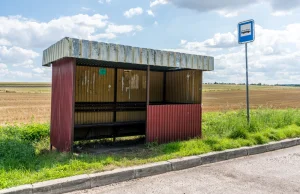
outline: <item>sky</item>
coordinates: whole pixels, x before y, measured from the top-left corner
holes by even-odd
[[[126,0],[53,0],[49,1],[31,0],[2,0],[0,4],[0,82],[51,82],[51,68],[42,66],[42,51],[64,37],[69,37],[149,48],[196,54],[213,56],[215,60],[215,70],[211,72],[204,72],[204,82],[245,83],[245,46],[237,42],[237,24],[242,21],[250,19],[255,20],[255,41],[248,44],[249,78],[249,83],[282,84],[300,84],[300,0],[225,0],[221,1],[217,0]]]

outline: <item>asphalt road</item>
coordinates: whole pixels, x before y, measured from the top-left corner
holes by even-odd
[[[240,158],[202,166],[180,171],[172,172],[155,176],[120,183],[88,190],[74,192],[71,194],[81,194],[85,193],[92,194],[98,193],[115,194],[138,193],[136,194],[161,193],[171,194],[218,193],[228,193],[232,194],[237,193],[273,193],[300,193],[300,146],[290,148],[247,157]]]

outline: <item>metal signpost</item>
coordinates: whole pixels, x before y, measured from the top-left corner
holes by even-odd
[[[247,43],[252,42],[253,42],[255,38],[254,25],[254,20],[248,20],[246,21],[245,21],[238,23],[238,40],[239,44],[245,44],[245,50],[246,68],[246,82],[247,108],[247,117],[248,125],[250,122],[250,115],[249,98],[249,94],[248,75],[248,66],[247,47]]]

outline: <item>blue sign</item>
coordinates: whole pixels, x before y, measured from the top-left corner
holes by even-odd
[[[254,20],[248,20],[246,21],[240,22],[238,25],[238,40],[239,44],[247,43],[249,42],[253,42],[255,38],[254,25]]]

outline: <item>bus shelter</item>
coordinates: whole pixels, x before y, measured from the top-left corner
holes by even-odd
[[[203,71],[212,71],[214,67],[214,57],[196,55],[142,48],[70,38],[64,38],[43,51],[43,66],[52,66],[52,86],[51,109],[50,144],[60,151],[72,151],[74,141],[142,135],[146,135],[146,142],[154,142],[163,143],[187,139],[201,136],[202,85]]]

